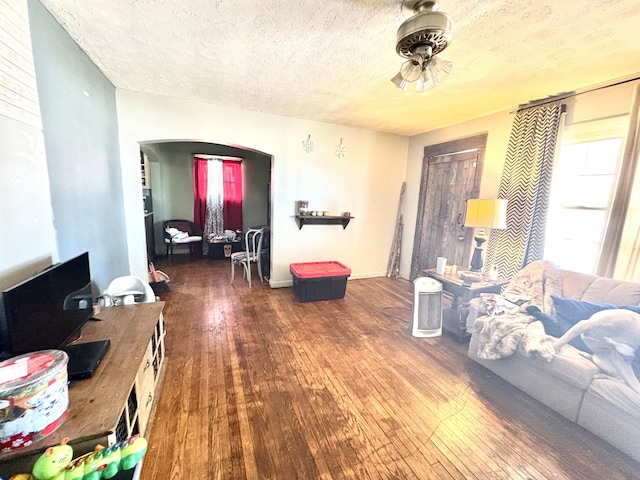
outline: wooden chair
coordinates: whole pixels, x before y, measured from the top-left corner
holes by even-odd
[[[258,267],[258,272],[261,283],[263,280],[261,261],[261,257],[262,243],[264,228],[255,229],[251,228],[245,233],[244,242],[245,250],[241,252],[232,253],[231,258],[231,284],[234,280],[235,265],[242,265],[244,269],[244,277],[246,277],[251,288],[251,264],[256,263]]]
[[[191,258],[196,257],[196,251],[201,257],[202,253],[203,239],[202,232],[198,226],[192,221],[180,219],[165,220],[163,224],[164,240],[166,249],[165,254],[173,262],[173,247],[176,245],[187,245],[190,250]]]

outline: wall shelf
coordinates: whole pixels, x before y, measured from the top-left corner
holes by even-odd
[[[297,224],[300,230],[304,225],[321,225],[319,224],[328,225],[342,225],[344,230],[348,224],[353,217],[349,216],[306,216],[296,215],[295,218]]]
[[[146,153],[140,152],[140,165],[141,173],[142,189],[151,189],[151,181],[149,169],[149,161]]]

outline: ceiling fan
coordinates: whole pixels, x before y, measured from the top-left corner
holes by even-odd
[[[403,22],[397,32],[396,52],[402,57],[408,59],[401,65],[400,72],[390,80],[398,87],[406,91],[410,83],[416,82],[416,91],[423,92],[430,90],[443,81],[453,71],[453,62],[435,57],[448,46],[451,40],[451,18],[445,13],[438,11],[439,6],[437,0],[405,0],[402,7],[413,10],[414,15]]]

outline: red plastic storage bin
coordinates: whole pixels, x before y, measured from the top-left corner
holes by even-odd
[[[297,298],[301,302],[306,302],[344,298],[347,279],[350,276],[351,270],[340,262],[334,261],[327,261],[325,262],[318,262],[296,263],[290,264],[290,271],[293,275],[294,291]]]

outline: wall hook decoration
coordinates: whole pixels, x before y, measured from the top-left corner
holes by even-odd
[[[309,134],[307,139],[302,142],[304,150],[308,153],[310,153],[314,148],[314,144],[311,138],[310,134]]]
[[[346,146],[343,145],[343,140],[341,137],[340,142],[340,143],[336,148],[335,155],[339,158],[344,158],[346,154]]]

